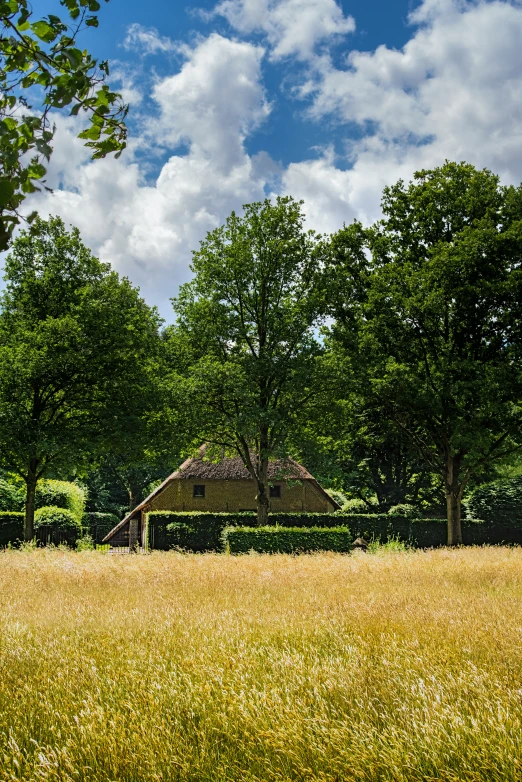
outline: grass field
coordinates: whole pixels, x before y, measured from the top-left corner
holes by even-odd
[[[0,779],[102,782],[136,780],[337,780],[518,780],[522,778],[522,549],[486,548],[403,553],[302,556],[189,556],[159,552],[149,556],[108,556],[98,552],[10,551],[0,554],[1,635],[0,718]]]

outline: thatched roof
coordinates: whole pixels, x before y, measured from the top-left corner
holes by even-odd
[[[204,444],[199,450],[198,456],[189,458],[151,493],[144,501],[135,508],[117,525],[104,537],[103,542],[107,541],[126,523],[144,508],[174,480],[192,480],[196,479],[205,480],[254,480],[239,457],[230,458],[226,457],[218,461],[214,461],[210,458],[206,458],[206,448]],[[331,497],[327,493],[310,473],[301,465],[289,458],[269,461],[268,470],[268,481],[279,481],[306,480],[311,482],[314,486],[336,509],[340,509],[340,505]]]
[[[168,479],[237,480],[253,480],[251,476],[240,457],[225,458],[215,461],[206,457],[206,448],[202,446],[197,457],[188,458]],[[297,480],[314,480],[312,475],[302,466],[290,458],[269,461],[268,470],[268,481]]]

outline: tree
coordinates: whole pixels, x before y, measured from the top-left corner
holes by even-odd
[[[322,312],[319,263],[320,243],[318,236],[304,230],[301,205],[290,198],[278,198],[274,204],[267,200],[245,206],[243,218],[232,212],[225,225],[209,233],[193,257],[194,279],[181,287],[179,295],[173,302],[179,322],[169,331],[172,360],[179,372],[182,365],[186,365],[187,391],[194,416],[193,423],[200,438],[238,454],[257,485],[258,523],[266,524],[269,507],[267,473],[269,458],[284,454],[289,430],[304,401],[313,389],[315,359],[322,350],[313,332]]]
[[[118,93],[113,92],[106,83],[109,72],[107,61],[99,62],[77,46],[78,35],[87,27],[97,27],[98,19],[95,13],[101,8],[98,0],[59,0],[68,11],[69,25],[54,14],[34,21],[29,0],[0,0],[0,250],[7,249],[15,226],[21,221],[18,210],[27,194],[39,189],[36,183],[46,175],[44,161],[48,161],[52,151],[53,129],[49,120],[50,109],[62,109],[72,104],[71,114],[86,113],[90,123],[79,135],[93,151],[93,158],[104,157],[113,151],[117,157],[126,146],[126,130],[124,122],[128,109]],[[38,98],[38,109],[33,111],[30,102]]]
[[[24,232],[15,241],[5,264],[6,289],[0,301],[0,465],[20,475],[26,483],[25,537],[31,540],[33,533],[35,488],[39,479],[49,471],[70,473],[95,455],[118,449],[122,441],[129,440],[150,405],[159,339],[157,313],[145,304],[126,278],[121,279],[107,264],[100,263],[82,243],[77,228],[67,233],[60,218],[50,218],[47,222],[37,218],[32,233]]]
[[[522,337],[522,188],[500,186],[498,177],[486,170],[478,171],[472,165],[446,162],[441,168],[417,173],[408,187],[401,181],[385,190],[382,203],[384,218],[370,234],[373,268],[360,327],[360,359],[365,361],[373,390],[429,466],[443,479],[446,498],[449,546],[462,543],[461,504],[464,489],[488,467],[521,447]]]

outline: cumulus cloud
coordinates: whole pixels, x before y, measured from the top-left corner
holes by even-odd
[[[284,177],[284,188],[299,195],[309,193],[310,209],[321,214],[323,224],[330,223],[329,214],[342,212],[341,203],[347,203],[346,219],[355,214],[365,221],[379,216],[379,201],[383,186],[401,177],[409,179],[415,170],[439,165],[446,159],[465,160],[481,167],[488,167],[500,174],[504,181],[518,182],[522,181],[522,148],[520,144],[520,128],[522,121],[522,10],[519,4],[500,2],[463,3],[452,0],[426,0],[409,18],[417,27],[402,51],[380,46],[373,52],[350,52],[344,69],[335,68],[327,57],[316,60],[317,73],[303,86],[304,95],[314,97],[309,115],[319,121],[329,120],[342,128],[343,123],[358,123],[363,132],[361,139],[347,143],[348,171],[340,171],[331,158],[291,164]]]
[[[506,183],[522,181],[522,147],[519,140],[522,117],[522,6],[505,0],[472,3],[455,0],[424,0],[411,17],[412,37],[400,51],[381,46],[371,52],[350,52],[343,67],[335,67],[324,50],[310,56],[303,91],[309,110],[308,121],[322,123],[325,140],[324,151],[292,162],[281,171],[267,153],[249,154],[246,146],[249,135],[269,118],[271,108],[263,87],[263,50],[252,42],[228,39],[215,33],[180,51],[186,59],[177,73],[156,82],[150,93],[158,112],[120,160],[89,161],[85,147],[75,139],[74,119],[59,119],[57,141],[48,178],[56,193],[31,197],[28,208],[38,207],[42,214],[57,213],[80,228],[87,244],[140,286],[147,299],[159,304],[164,315],[169,316],[168,298],[176,293],[178,283],[189,277],[190,253],[209,230],[222,223],[231,210],[263,197],[267,189],[303,198],[310,227],[330,233],[355,217],[367,223],[379,218],[382,188],[400,178],[408,180],[416,169],[440,165],[446,159],[463,160],[497,171]],[[257,10],[290,9],[289,0],[261,0],[253,4],[230,2],[228,14],[235,8],[251,15],[236,22],[236,29],[265,31],[274,52],[311,52],[321,36],[292,44],[290,27],[270,28]],[[170,154],[154,182],[146,178],[147,159],[133,155],[134,147]],[[349,132],[355,122],[361,127],[357,139]],[[345,126],[346,147],[341,146]]]
[[[157,29],[153,27],[149,28],[142,26],[136,22],[128,27],[127,33],[122,46],[128,51],[132,51],[144,56],[153,54],[173,52],[177,50],[177,46],[170,38],[160,35]]]
[[[335,0],[223,0],[215,8],[213,14],[225,17],[230,24],[242,34],[262,33],[266,36],[271,49],[271,58],[275,60],[286,57],[293,56],[303,59],[311,57],[317,45],[336,37],[345,35],[355,30],[355,22],[351,16],[345,16],[342,9]]]
[[[190,255],[208,231],[221,224],[229,213],[243,204],[263,197],[265,184],[274,174],[274,164],[267,155],[249,156],[243,146],[245,135],[265,118],[269,112],[261,82],[260,65],[263,51],[251,44],[236,42],[215,35],[184,51],[187,60],[178,74],[157,82],[153,94],[159,110],[158,117],[150,121],[149,134],[156,142],[172,146],[184,140],[189,151],[169,157],[155,182],[146,181],[142,167],[133,156],[132,146],[119,160],[109,159],[88,162],[88,152],[74,136],[77,130],[70,119],[58,118],[57,143],[49,171],[50,185],[62,188],[51,194],[41,194],[28,200],[27,209],[37,208],[42,215],[60,214],[66,222],[79,226],[84,240],[99,256],[140,286],[147,299],[158,303],[164,316],[170,316],[169,298],[176,294],[178,284],[188,278]]]

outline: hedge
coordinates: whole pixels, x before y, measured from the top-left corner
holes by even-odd
[[[82,530],[81,522],[79,523],[74,513],[67,509],[55,506],[42,507],[36,510],[34,524],[36,529],[42,526],[50,526],[60,528],[76,528],[81,534]]]
[[[42,480],[37,484],[35,500],[35,504],[37,509],[45,507],[57,507],[68,510],[72,513],[79,524],[81,524],[86,502],[86,493],[79,485],[70,482],[55,480]]]
[[[514,478],[493,482],[477,488],[464,503],[467,517],[471,519],[479,519],[491,524],[496,524],[506,528],[511,527],[522,530],[522,475]]]
[[[221,535],[226,526],[234,523],[233,516],[239,524],[245,522],[245,514],[186,512],[155,511],[148,514],[149,538],[149,545],[154,549],[167,550],[174,547],[189,549],[193,551],[217,551],[222,549]],[[255,518],[255,514],[249,515]]]
[[[20,512],[0,512],[0,548],[24,539],[24,513]]]
[[[307,528],[299,527],[233,527],[225,529],[222,536],[224,545],[232,554],[247,553],[252,550],[261,553],[307,553],[315,551],[323,551],[346,552],[350,551],[352,538],[349,530],[345,527],[328,528],[312,527]]]
[[[85,532],[90,535],[95,543],[101,543],[104,537],[121,521],[117,515],[112,513],[92,512],[88,512],[83,514],[82,525]]]

